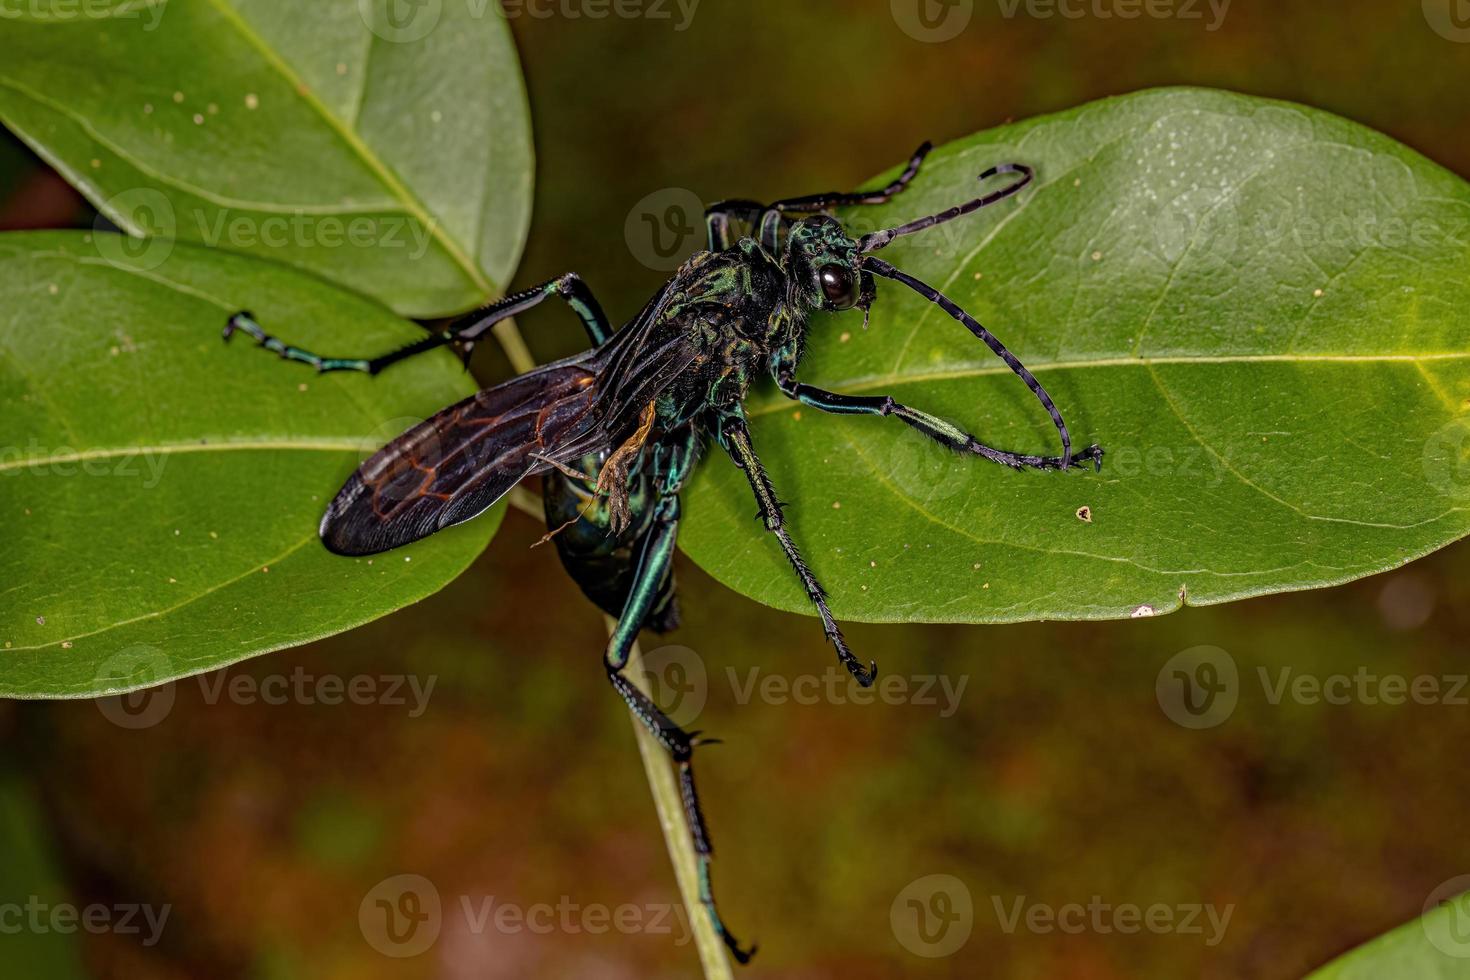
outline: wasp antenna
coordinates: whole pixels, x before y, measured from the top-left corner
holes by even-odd
[[[1050,396],[1030,371],[989,331],[964,309],[933,287],[878,258],[870,256],[863,259],[863,268],[876,274],[902,283],[942,309],[985,343],[1028,387],[1048,412],[1060,436],[1063,449],[1060,468],[1066,470],[1072,461],[1070,433],[1066,424]]]
[[[859,241],[859,251],[866,253],[878,250],[885,247],[898,237],[915,233],[968,214],[1014,195],[1033,181],[1035,172],[1030,166],[1017,163],[1006,163],[989,168],[978,177],[978,181],[983,182],[997,176],[1012,174],[1019,174],[1021,178],[1000,189],[939,213],[920,218],[894,228],[879,231],[863,236]]]

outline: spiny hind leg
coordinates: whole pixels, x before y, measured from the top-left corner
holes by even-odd
[[[641,544],[633,585],[603,657],[609,681],[641,724],[668,751],[678,770],[681,799],[698,864],[700,898],[715,930],[736,960],[745,964],[755,952],[755,947],[743,947],[722,923],[709,879],[713,848],[696,789],[692,764],[693,749],[699,744],[698,734],[684,731],[624,674],[637,634],[662,593],[662,586],[672,561],[679,516],[678,496],[670,495],[660,499],[654,524]]]

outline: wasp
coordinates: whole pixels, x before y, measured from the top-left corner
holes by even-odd
[[[280,341],[244,311],[229,318],[223,337],[243,332],[280,357],[327,371],[378,373],[413,356],[449,345],[467,359],[477,343],[498,323],[555,296],[571,308],[585,329],[591,348],[481,391],[411,428],[380,449],[351,476],[327,508],[318,531],[327,549],[345,556],[386,552],[477,516],[526,478],[540,475],[547,523],[565,567],[591,601],[617,619],[602,657],[611,686],[673,758],[700,870],[701,902],[732,955],[743,964],[754,953],[723,927],[710,884],[711,839],[694,784],[692,752],[707,741],[681,729],[624,674],[639,630],[670,631],[679,621],[672,568],[684,486],[706,450],[716,444],[748,479],[764,528],[775,538],[807,594],[842,665],[865,687],[875,682],[877,666],[851,653],[818,581],[788,531],[782,505],[753,443],[742,404],[752,384],[767,374],[786,397],[824,413],[893,417],[946,448],[1015,469],[1066,470],[1080,462],[1100,466],[1104,451],[1095,444],[1076,452],[1061,413],[1038,380],[989,330],[941,292],[874,255],[895,240],[954,220],[1018,194],[1035,179],[1033,168],[1017,163],[998,164],[978,176],[983,188],[1001,177],[1005,183],[962,205],[855,238],[832,214],[835,208],[885,204],[911,184],[932,147],[924,143],[893,182],[871,191],[821,193],[769,203],[727,199],[705,211],[708,247],[687,260],[635,316],[616,331],[582,279],[573,272],[498,300],[395,351],[368,358],[323,357]],[[1062,454],[1044,457],[993,448],[953,423],[884,395],[846,395],[805,384],[798,377],[813,312],[862,311],[866,325],[879,277],[901,284],[934,303],[998,355],[1041,402],[1060,436]]]

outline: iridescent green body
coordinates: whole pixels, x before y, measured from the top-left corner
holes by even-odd
[[[607,453],[586,456],[569,467],[582,475],[577,477],[555,470],[543,476],[542,493],[546,519],[563,566],[588,598],[611,616],[620,616],[636,580],[637,547],[654,524],[657,497],[654,477],[642,460],[630,474],[627,487],[628,505],[634,519],[622,532],[613,532],[613,512],[608,498],[595,490]],[[660,634],[678,627],[679,617],[672,565],[658,580],[647,585],[656,592],[645,626]]]
[[[754,449],[742,406],[750,384],[768,376],[787,397],[820,411],[896,418],[940,445],[1015,469],[1068,469],[1074,461],[1101,462],[1097,445],[1073,454],[1069,430],[1043,386],[987,329],[942,293],[872,255],[895,239],[976,211],[1020,192],[1035,176],[1025,165],[1007,164],[985,171],[980,180],[1010,173],[1020,179],[974,200],[884,231],[853,238],[828,210],[887,202],[911,182],[930,149],[925,143],[895,180],[878,190],[821,194],[775,202],[725,201],[705,213],[710,247],[688,260],[639,314],[615,332],[582,279],[571,273],[505,298],[399,350],[374,358],[327,358],[281,342],[243,312],[229,318],[225,338],[239,330],[279,356],[327,371],[352,370],[374,374],[395,362],[447,344],[466,355],[495,325],[556,295],[581,319],[593,348],[482,391],[405,432],[374,455],[345,483],[321,519],[320,534],[328,549],[344,555],[372,554],[400,546],[482,513],[524,478],[541,475],[546,516],[563,565],[591,600],[618,620],[602,656],[609,680],[634,714],[677,762],[683,801],[700,868],[701,900],[728,949],[742,962],[750,956],[719,920],[709,880],[710,842],[695,788],[691,761],[698,734],[681,730],[624,672],[640,629],[668,630],[678,623],[672,560],[680,517],[680,493],[708,443],[718,444],[748,479],[761,520],[789,560],[841,662],[862,686],[874,683],[877,667],[853,656],[826,602],[826,595],[789,535],[776,491]],[[1062,456],[1046,457],[993,449],[953,423],[881,395],[847,395],[807,385],[797,379],[812,311],[868,311],[876,297],[875,276],[901,282],[935,304],[999,355],[1046,408],[1062,440]]]

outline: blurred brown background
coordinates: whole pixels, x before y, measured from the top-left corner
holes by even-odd
[[[695,725],[726,742],[699,754],[701,787],[719,850],[715,881],[732,928],[762,945],[750,977],[1294,977],[1418,912],[1440,884],[1470,870],[1462,748],[1470,737],[1470,688],[1448,696],[1470,668],[1470,551],[1462,544],[1391,575],[1313,594],[1282,596],[1143,622],[974,628],[852,625],[850,642],[893,674],[936,679],[932,704],[869,705],[743,696],[750,678],[824,677],[831,659],[816,621],[763,609],[680,562],[686,625],[667,641],[690,648],[708,697]],[[1,824],[16,896],[51,862],[73,901],[171,906],[158,943],[115,933],[72,937],[88,976],[156,978],[626,978],[695,976],[693,948],[649,926],[677,896],[625,711],[598,666],[604,628],[525,517],[513,511],[488,553],[457,583],[421,605],[347,635],[176,685],[173,704],[155,725],[128,730],[91,702],[0,705],[0,771],[12,772]],[[1433,15],[1459,2],[1220,0],[1154,5],[1175,15],[1122,20],[1112,0],[1070,0],[1076,19],[1021,0],[921,0],[766,1],[641,4],[645,16],[592,18],[584,0],[544,0],[513,20],[530,85],[539,161],[536,212],[519,286],[574,268],[588,279],[615,317],[632,314],[661,279],[624,236],[634,206],[657,191],[763,198],[854,185],[903,158],[914,145],[1152,85],[1200,84],[1308,102],[1388,132],[1461,174],[1470,174],[1470,34]],[[407,872],[428,878],[444,905],[438,942],[417,957],[385,957],[359,929],[359,908],[384,880]],[[1155,684],[1173,655],[1202,644],[1224,649],[1238,669],[1236,708],[1198,731],[1175,723],[1161,707]],[[1118,933],[1113,912],[1075,932],[1006,926],[1014,909],[1095,901],[1112,906],[1230,909],[1222,935],[1202,912],[1191,931]],[[6,226],[91,224],[85,206],[21,150],[0,146],[0,220]],[[1340,705],[1274,698],[1264,676],[1439,678],[1439,703],[1390,705],[1353,693]],[[431,690],[425,703],[328,704],[315,697],[233,698],[218,684],[371,677],[378,692],[405,675]],[[521,324],[540,359],[567,354],[581,342],[572,319],[554,310]],[[945,908],[919,880],[940,873],[962,882],[974,915],[967,939],[942,928]],[[490,895],[497,906],[552,908],[549,932],[477,921]],[[905,916],[930,938],[966,940],[944,957],[892,922]],[[969,18],[950,40],[916,39],[947,16]],[[636,908],[642,927],[597,926],[621,906]],[[477,367],[488,380],[505,370],[489,356]]]

